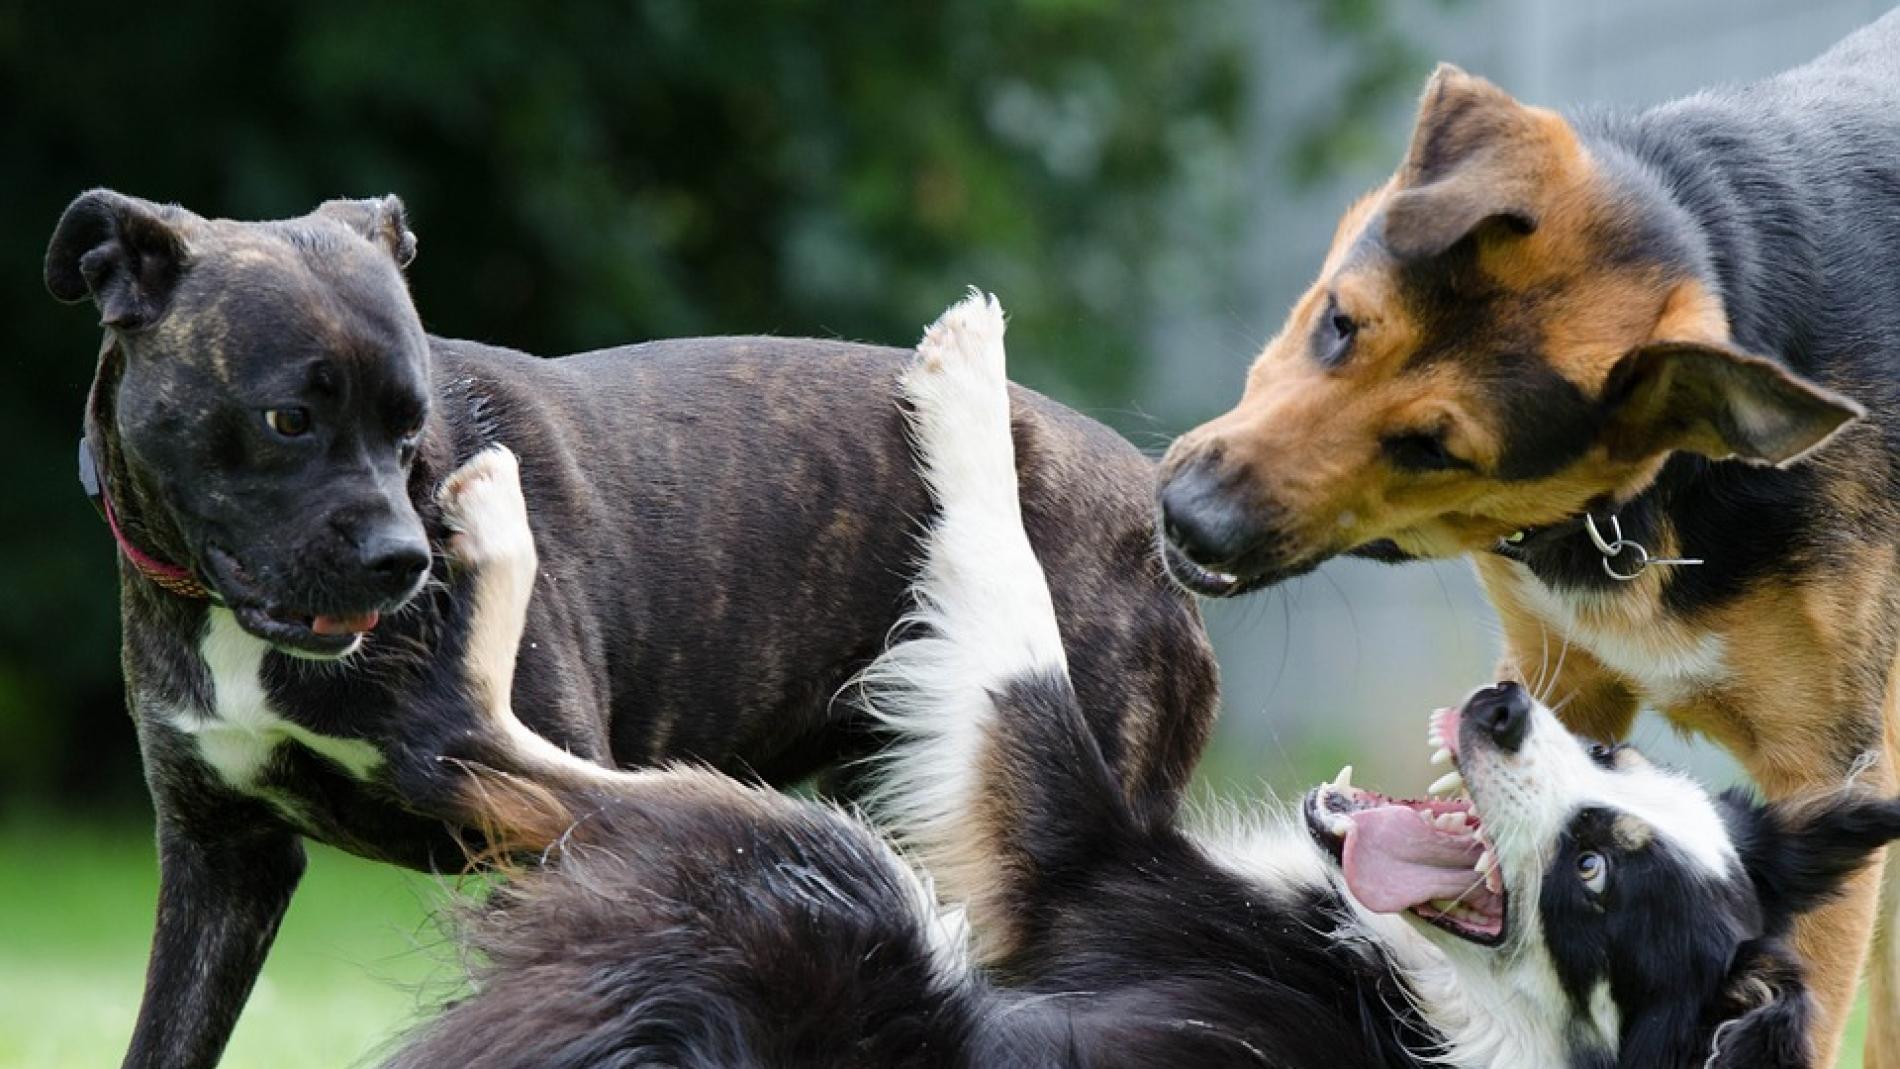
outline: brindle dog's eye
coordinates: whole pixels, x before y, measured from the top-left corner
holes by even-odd
[[[1590,850],[1579,855],[1576,864],[1577,876],[1593,894],[1601,895],[1607,883],[1609,868],[1608,860],[1599,853]]]
[[[1443,435],[1421,432],[1410,432],[1387,436],[1381,443],[1383,451],[1394,467],[1407,472],[1432,472],[1456,469],[1469,469],[1473,466],[1452,454],[1447,447]]]
[[[311,425],[310,415],[307,409],[299,407],[290,408],[266,410],[263,418],[271,430],[284,437],[291,438],[299,437],[309,432]]]

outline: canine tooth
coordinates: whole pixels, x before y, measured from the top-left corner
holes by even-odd
[[[1451,756],[1449,749],[1445,747],[1441,746],[1430,756],[1430,764],[1434,766],[1445,766],[1450,764]]]
[[[1349,764],[1343,766],[1330,786],[1341,791],[1352,788],[1352,782],[1353,766]]]
[[[1501,894],[1504,889],[1502,879],[1496,867],[1485,873],[1483,878],[1484,884],[1488,890],[1495,894]]]
[[[1487,847],[1482,853],[1475,866],[1477,872],[1488,874],[1492,871],[1496,864],[1495,853]]]
[[[1428,793],[1435,796],[1447,795],[1464,788],[1464,783],[1459,772],[1455,770],[1445,774],[1433,783],[1428,789]]]

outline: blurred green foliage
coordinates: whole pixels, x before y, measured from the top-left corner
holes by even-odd
[[[1382,41],[1377,3],[1340,15],[1320,1],[1058,0],[880,3],[863,0],[633,0],[608,5],[291,0],[269,4],[103,2],[80,6],[0,2],[0,197],[0,257],[12,282],[0,291],[9,343],[0,419],[8,479],[0,560],[0,801],[28,795],[115,805],[141,788],[119,694],[111,543],[73,484],[72,452],[98,337],[91,310],[58,308],[38,284],[40,254],[61,207],[80,190],[102,184],[213,215],[261,219],[302,213],[326,197],[397,192],[407,200],[422,251],[410,277],[425,323],[433,330],[552,354],[658,336],[726,332],[809,334],[905,343],[969,282],[1003,293],[1016,325],[1015,372],[1073,402],[1125,401],[1143,355],[1144,317],[1164,283],[1151,268],[1164,248],[1222,278],[1245,196],[1261,194],[1238,149],[1250,107],[1249,38],[1282,14],[1351,40]],[[1341,138],[1350,101],[1314,120],[1315,146]],[[1383,69],[1386,46],[1346,50]]]

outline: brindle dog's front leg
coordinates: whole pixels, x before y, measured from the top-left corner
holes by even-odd
[[[155,931],[142,1002],[124,1065],[129,1069],[207,1069],[218,1061],[260,971],[306,862],[300,839],[259,803],[230,796],[221,797],[215,819],[198,814],[190,793],[198,789],[174,780],[157,796],[160,887]]]

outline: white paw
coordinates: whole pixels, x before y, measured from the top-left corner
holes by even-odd
[[[917,358],[902,380],[903,392],[912,409],[911,430],[923,474],[941,509],[950,510],[968,508],[1015,510],[1016,487],[1002,310],[995,298],[973,289],[968,297],[952,307],[924,332]]]
[[[995,296],[971,287],[967,296],[947,310],[925,330],[917,349],[920,358],[912,376],[943,374],[970,378],[995,387],[1005,380],[1004,313]]]
[[[535,550],[520,482],[519,464],[515,455],[504,446],[494,445],[483,449],[445,479],[436,496],[446,523],[453,532],[444,550],[452,563],[465,568],[525,570],[530,581],[536,567]]]

